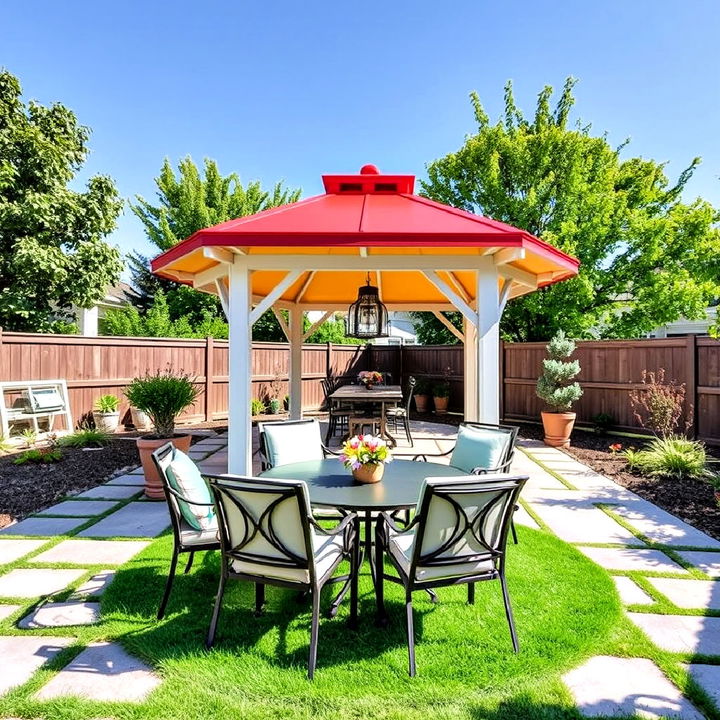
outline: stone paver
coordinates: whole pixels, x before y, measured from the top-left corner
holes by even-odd
[[[20,620],[17,625],[22,629],[36,629],[82,625],[89,625],[97,622],[100,616],[99,603],[83,602],[64,602],[60,603],[49,603],[41,606],[33,612]]]
[[[680,574],[688,572],[659,550],[643,549],[605,548],[579,547],[578,549],[592,560],[606,569],[613,570],[651,572],[671,572]]]
[[[134,486],[143,487],[145,483],[144,476],[142,473],[132,473],[126,474],[114,478],[105,483],[106,486]]]
[[[8,564],[13,562],[44,545],[46,541],[42,540],[20,539],[0,539],[0,565],[4,564]]]
[[[10,616],[22,606],[18,605],[0,604],[0,620],[3,620]]]
[[[687,562],[695,566],[711,577],[720,578],[720,553],[709,552],[705,551],[678,551],[678,554]]]
[[[654,600],[630,578],[622,576],[613,576],[613,580],[616,586],[622,602],[627,605],[646,605],[653,604]]]
[[[716,705],[720,707],[720,666],[715,665],[693,664],[684,666],[692,677],[703,689],[711,698]]]
[[[81,525],[87,522],[87,518],[55,518],[31,517],[1,530],[0,533],[7,535],[45,536],[50,537],[61,535],[70,532]]]
[[[582,714],[589,717],[638,714],[642,717],[655,718],[675,717],[684,720],[702,720],[703,716],[697,710],[665,676],[651,660],[642,658],[624,658],[597,656],[565,675],[563,679]]]
[[[648,581],[678,607],[685,608],[720,610],[720,582],[689,579],[648,578]]]
[[[62,590],[85,573],[82,569],[39,569],[15,569],[0,577],[0,597],[7,597],[30,598],[53,594]]]
[[[654,542],[667,545],[679,545],[720,549],[720,542],[675,517],[646,500],[639,499],[634,502],[613,507],[612,511],[620,516],[635,528]]]
[[[672,652],[685,653],[696,653],[712,655],[720,655],[720,617],[681,616],[673,615],[659,615],[635,613],[629,613],[630,619],[649,636],[652,642],[662,649]]]
[[[117,505],[117,503],[112,501],[93,500],[83,501],[68,500],[57,504],[51,507],[37,513],[38,516],[47,515],[73,516],[80,517],[90,517],[104,513]]]
[[[32,562],[47,563],[64,563],[84,565],[122,565],[146,547],[150,543],[143,541],[77,540],[71,539],[62,542],[45,552],[32,559]]]
[[[535,529],[539,527],[535,520],[533,518],[521,504],[513,515],[513,519],[515,523],[521,525]]]
[[[115,574],[114,570],[107,569],[95,574],[77,588],[68,599],[75,600],[87,597],[97,597],[103,593],[114,579]]]
[[[74,496],[80,498],[117,500],[130,498],[140,492],[140,488],[136,486],[126,486],[105,484],[91,489]]]
[[[3,669],[0,675],[0,695],[15,687],[23,684],[46,662],[54,657],[65,647],[73,642],[73,638],[30,636],[9,636],[0,638],[0,654]]]
[[[161,683],[160,678],[145,664],[130,655],[118,643],[96,643],[90,645],[37,692],[36,698],[43,700],[66,696],[72,696],[99,701],[132,702],[140,702]]]
[[[158,535],[171,525],[167,504],[163,502],[132,502],[78,534],[78,537],[154,537]]]

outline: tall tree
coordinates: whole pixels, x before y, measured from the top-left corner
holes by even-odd
[[[66,329],[71,318],[68,312],[71,305],[90,307],[104,296],[107,286],[118,281],[122,266],[119,252],[102,239],[114,229],[122,205],[113,182],[108,176],[93,176],[82,193],[67,187],[86,160],[90,130],[80,125],[72,111],[58,103],[46,107],[35,102],[23,103],[19,80],[7,71],[0,71],[0,325],[8,330],[50,332]]]
[[[153,204],[139,196],[131,209],[144,225],[148,239],[161,253],[199,230],[235,218],[252,214],[298,200],[302,191],[285,189],[280,181],[269,190],[264,190],[258,180],[243,186],[236,172],[223,177],[215,161],[206,158],[202,175],[191,158],[187,157],[179,162],[177,175],[168,159],[164,161],[160,174],[156,179],[157,191],[157,204]],[[138,253],[131,253],[128,259],[134,287],[138,290],[139,298],[133,301],[141,311],[147,311],[153,304],[153,297],[159,289],[165,292],[171,322],[186,318],[191,327],[202,324],[209,315],[223,317],[219,302],[215,297],[169,281],[161,280],[150,273],[148,259]],[[271,312],[259,326],[259,330],[270,327],[270,334],[283,333]],[[270,339],[262,331],[257,339]]]
[[[547,340],[560,328],[575,337],[637,337],[680,317],[701,318],[710,301],[720,294],[720,236],[718,211],[701,199],[684,203],[680,196],[700,161],[696,157],[673,184],[667,177],[664,164],[638,157],[622,158],[628,142],[617,148],[610,147],[606,136],[593,136],[590,125],[569,125],[575,80],[569,77],[554,109],[550,109],[551,86],[540,91],[534,116],[528,119],[515,104],[511,83],[506,84],[504,117],[492,125],[476,93],[470,95],[478,130],[456,151],[428,165],[428,180],[422,183],[423,192],[431,198],[521,227],[582,261],[579,276],[507,303],[501,330],[506,338],[521,340]]]

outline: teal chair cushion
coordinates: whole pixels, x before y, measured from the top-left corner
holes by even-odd
[[[488,428],[478,428],[470,426],[460,426],[457,441],[450,458],[450,465],[469,473],[476,468],[487,470],[495,469],[503,463],[511,437],[510,433],[500,430],[495,430]]]
[[[173,449],[172,459],[167,468],[167,478],[171,488],[188,500],[189,502],[176,498],[180,510],[184,518],[191,527],[197,530],[204,530],[211,529],[216,526],[215,510],[212,505],[200,505],[194,503],[212,503],[210,491],[195,463],[184,453],[177,449]]]
[[[312,460],[324,459],[319,422],[309,422],[294,424],[268,424],[263,426],[267,459],[271,467]]]

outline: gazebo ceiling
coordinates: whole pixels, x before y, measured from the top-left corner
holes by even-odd
[[[515,297],[577,274],[578,261],[530,234],[512,226],[413,195],[414,175],[380,175],[374,166],[365,166],[359,175],[324,175],[325,194],[202,229],[152,261],[152,271],[159,275],[216,294],[236,256],[244,257],[252,269],[252,293],[255,298],[266,297],[291,270],[302,272],[281,294],[278,306],[298,304],[308,308],[339,309],[352,303],[369,270],[372,282],[379,287],[382,300],[391,309],[445,309],[453,306],[425,273],[432,272],[470,303],[474,302],[474,270],[492,263],[498,269],[499,285],[510,279],[509,297]]]

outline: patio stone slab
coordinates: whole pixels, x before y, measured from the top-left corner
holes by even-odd
[[[83,501],[68,500],[36,513],[37,516],[48,515],[53,515],[83,517],[90,517],[104,513],[117,505],[117,503],[112,501],[93,500]]]
[[[697,653],[711,655],[720,655],[720,617],[683,616],[671,615],[659,615],[635,613],[628,613],[631,620],[648,635],[652,642],[662,649],[672,652],[685,653]]]
[[[118,476],[105,483],[105,486],[133,486],[144,487],[145,481],[142,471],[139,473],[130,473]]]
[[[517,524],[532,528],[533,529],[538,529],[538,524],[521,504],[518,509],[514,512],[513,517],[514,522]]]
[[[653,604],[654,600],[630,578],[622,576],[613,576],[613,580],[615,584],[623,604],[628,605],[646,605]]]
[[[66,563],[82,565],[121,565],[128,561],[147,546],[149,542],[139,541],[79,540],[71,539],[62,542],[33,559],[32,562],[49,563]]]
[[[612,511],[620,516],[636,529],[655,542],[668,545],[680,545],[720,549],[720,542],[647,501],[639,499],[631,503],[613,507]]]
[[[87,518],[53,518],[31,517],[1,530],[0,533],[7,535],[45,536],[50,537],[61,535],[70,532],[81,525],[87,522]]]
[[[682,559],[698,568],[709,576],[716,578],[720,578],[720,553],[697,551],[677,551]]]
[[[0,604],[0,620],[3,620],[10,616],[22,606],[18,605]]]
[[[49,603],[41,606],[33,612],[21,619],[18,623],[18,627],[22,629],[37,629],[95,624],[100,618],[100,608],[99,603],[83,602],[63,602],[61,603]]]
[[[699,664],[691,664],[684,666],[693,679],[699,684],[717,706],[720,706],[720,666]]]
[[[673,717],[685,720],[702,720],[702,715],[665,676],[651,660],[642,658],[624,658],[597,656],[565,675],[563,679],[582,715],[592,717],[636,714],[648,718],[662,718]]]
[[[141,465],[133,469],[128,471],[128,474],[135,475],[137,474],[144,475],[144,471]]]
[[[651,572],[670,572],[684,574],[688,572],[659,550],[641,549],[605,548],[579,547],[578,549],[595,562],[606,569],[613,570]]]
[[[160,678],[145,664],[130,655],[118,643],[96,643],[90,645],[35,694],[38,699],[45,700],[59,697],[72,696],[99,701],[128,702],[140,702],[161,683]]]
[[[720,610],[720,582],[690,579],[648,578],[649,582],[658,590],[666,596],[677,606],[683,608],[706,609]]]
[[[163,502],[132,502],[78,534],[79,537],[155,537],[164,531],[171,524],[167,504]]]
[[[140,488],[136,486],[126,486],[105,484],[91,489],[74,496],[78,498],[99,499],[115,500],[128,499],[140,492]]]
[[[42,540],[20,539],[2,539],[0,542],[0,564],[8,564],[13,562],[44,545],[46,541]]]
[[[75,581],[85,573],[82,569],[53,569],[40,568],[36,569],[15,569],[4,575],[0,576],[0,596],[5,597],[31,598],[54,594],[64,589],[69,584]]]
[[[46,662],[54,657],[64,648],[73,642],[73,638],[30,636],[9,636],[0,638],[0,656],[3,660],[3,671],[0,675],[0,695],[15,687],[23,684]]]
[[[68,599],[75,600],[87,597],[97,597],[103,593],[114,579],[115,574],[114,570],[107,569],[95,574],[77,588],[73,594]]]

